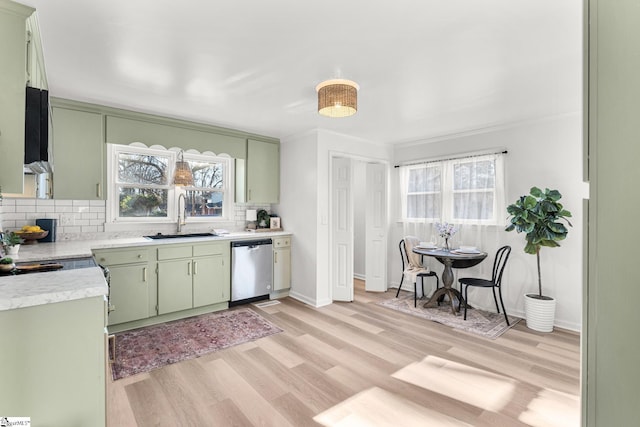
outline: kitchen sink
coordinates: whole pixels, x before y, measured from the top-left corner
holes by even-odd
[[[184,238],[207,237],[214,237],[218,236],[217,234],[208,232],[202,233],[195,233],[173,234],[166,234],[158,233],[155,235],[148,236],[144,236],[145,238],[154,240],[167,239]]]

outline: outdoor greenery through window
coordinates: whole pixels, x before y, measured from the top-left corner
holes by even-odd
[[[119,217],[167,217],[169,183],[168,179],[170,158],[167,156],[122,152],[118,156],[118,173],[117,177],[119,201]]]
[[[194,185],[191,187],[186,187],[186,206],[187,216],[194,217],[221,217],[223,213],[224,191],[225,177],[224,163],[199,160],[190,160],[185,154],[185,159],[189,162],[194,178]]]
[[[110,169],[114,184],[109,196],[111,202],[111,214],[113,219],[120,222],[153,221],[177,221],[178,197],[181,191],[185,194],[184,206],[188,218],[195,221],[202,220],[223,219],[230,215],[230,171],[231,159],[200,154],[184,153],[184,160],[188,162],[193,172],[194,184],[188,187],[177,187],[172,184],[177,152],[137,146],[110,145]]]
[[[417,165],[400,167],[400,180],[402,199],[402,216],[404,220],[426,220],[432,222],[445,221],[453,223],[499,224],[501,220],[498,213],[504,211],[503,154],[483,155],[450,160],[427,162]]]

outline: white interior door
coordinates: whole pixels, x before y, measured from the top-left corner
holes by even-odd
[[[386,165],[370,163],[366,167],[366,213],[365,217],[366,225],[366,244],[365,266],[366,274],[365,287],[366,291],[383,292],[387,290],[386,270],[387,262],[387,192]]]
[[[351,183],[351,159],[334,157],[332,161],[332,192],[331,220],[330,224],[332,237],[331,242],[331,264],[332,300],[337,301],[353,301],[353,217]]]

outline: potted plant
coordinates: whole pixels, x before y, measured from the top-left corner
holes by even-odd
[[[568,230],[561,220],[572,226],[568,219],[572,215],[559,201],[562,196],[557,190],[549,190],[548,188],[543,191],[537,187],[531,187],[529,195],[522,196],[514,203],[507,207],[510,224],[506,227],[506,231],[525,232],[526,244],[524,250],[527,254],[536,254],[538,277],[538,294],[525,294],[525,314],[528,327],[541,332],[551,332],[553,328],[556,302],[554,298],[543,295],[540,264],[540,248],[545,247],[556,247],[560,246],[558,242],[566,238]]]
[[[3,246],[7,254],[15,256],[18,253],[20,246],[24,241],[20,236],[13,232],[3,233],[1,241]]]
[[[13,259],[9,257],[5,257],[0,259],[0,273],[7,273],[12,271],[15,267],[15,265]]]

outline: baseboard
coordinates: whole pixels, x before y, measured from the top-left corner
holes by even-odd
[[[357,279],[365,281],[366,279],[366,275],[358,274],[353,273],[355,274],[353,275],[355,279]]]

